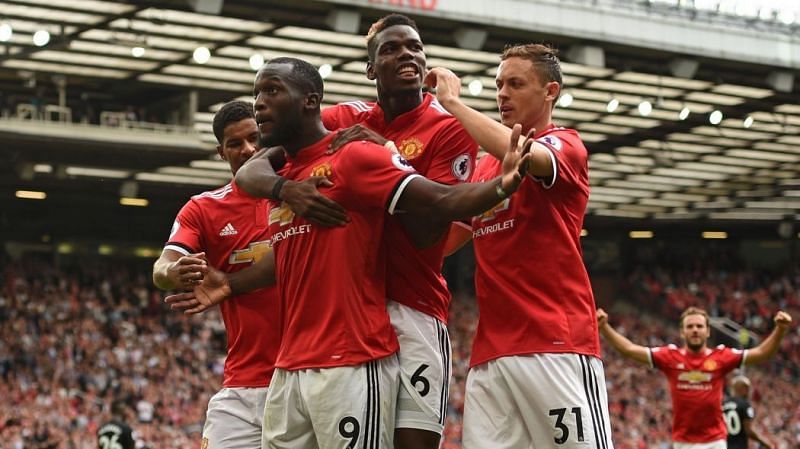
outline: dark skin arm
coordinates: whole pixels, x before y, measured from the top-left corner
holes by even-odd
[[[273,198],[273,192],[275,185],[282,177],[276,174],[274,166],[282,167],[286,162],[284,150],[278,146],[261,150],[239,169],[234,180],[237,186],[253,197],[260,198],[266,198],[286,202],[293,212],[314,224],[327,227],[342,226],[346,224],[348,220],[346,212],[341,206],[319,193],[318,186],[332,186],[328,178],[316,176],[301,181],[286,180],[279,193],[279,198]]]
[[[522,181],[530,156],[528,152],[533,141],[529,138],[521,148],[517,146],[521,131],[521,125],[515,125],[512,132],[509,151],[504,156],[502,167],[502,175],[493,180],[481,183],[468,183],[450,186],[436,183],[421,177],[416,177],[409,182],[397,203],[395,210],[404,212],[415,217],[420,217],[437,226],[447,226],[452,221],[469,218],[493,207],[499,202],[515,191]],[[498,185],[506,192],[506,196],[499,196],[497,192]]]
[[[426,248],[435,244],[440,241],[450,228],[449,222],[443,222],[437,219],[430,219],[416,215],[402,214],[399,218],[406,232],[411,239],[412,243],[418,248]],[[350,127],[338,131],[336,137],[332,140],[328,153],[334,153],[347,143],[362,140],[373,142],[377,144],[386,146],[388,140],[376,132],[361,124],[357,124]],[[387,150],[396,152],[396,148],[392,145],[387,147]]]

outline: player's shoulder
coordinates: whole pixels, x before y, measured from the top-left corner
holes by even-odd
[[[109,433],[118,434],[129,432],[131,431],[131,427],[125,423],[121,421],[116,420],[112,420],[106,422],[98,428],[98,435]]]
[[[345,114],[355,116],[366,114],[370,113],[377,105],[373,102],[368,102],[356,100],[357,101],[351,101],[339,103],[328,108],[326,108],[326,111],[331,111],[328,113]]]
[[[556,126],[549,129],[537,138],[536,141],[552,149],[560,152],[567,148],[572,148],[586,151],[585,146],[578,132],[574,129]]]
[[[736,348],[732,348],[724,345],[725,344],[720,344],[713,348],[713,353],[718,354],[723,354],[730,353],[737,354],[737,355],[741,354],[745,351],[744,350]]]
[[[386,148],[373,142],[365,141],[354,141],[343,146],[335,155],[337,160],[336,165],[343,167],[347,167],[358,172],[372,168],[392,165],[397,168],[406,171],[415,171],[413,167],[404,157],[397,153],[392,152]]]
[[[681,348],[674,344],[668,344],[666,345],[649,348],[654,352],[660,352],[679,353]]]
[[[427,114],[434,117],[439,117],[443,119],[450,118],[454,118],[438,101],[434,96],[430,101],[426,111]]]
[[[232,181],[224,186],[216,189],[200,193],[191,197],[191,201],[199,203],[220,201],[233,195],[234,189],[232,183]]]

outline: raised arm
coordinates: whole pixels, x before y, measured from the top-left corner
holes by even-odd
[[[468,183],[449,186],[433,182],[421,176],[414,177],[409,181],[397,203],[389,212],[400,211],[431,220],[437,225],[460,219],[466,219],[490,209],[514,192],[522,181],[522,176],[531,157],[528,153],[531,141],[520,147],[516,145],[521,133],[521,125],[515,125],[510,138],[514,150],[506,152],[503,161],[503,174],[492,180],[481,183]]]
[[[315,224],[328,227],[345,225],[348,220],[345,209],[318,192],[318,186],[331,186],[332,184],[327,178],[318,176],[310,177],[302,181],[294,181],[288,180],[276,174],[275,168],[281,168],[286,162],[284,150],[278,146],[261,150],[253,156],[236,172],[235,181],[236,185],[252,197],[263,198],[286,202],[293,212]]]
[[[452,71],[442,68],[434,68],[426,75],[425,82],[429,87],[435,87],[437,99],[446,110],[456,117],[474,140],[486,151],[497,159],[502,160],[509,147],[508,143],[511,132],[509,128],[478,111],[471,108],[463,103],[460,98],[461,81]],[[532,152],[532,156],[528,171],[531,175],[544,178],[551,177],[553,173],[553,164],[547,151],[541,144],[535,143]]]
[[[597,309],[597,319],[599,332],[603,335],[604,339],[622,355],[627,358],[631,359],[643,364],[650,364],[649,353],[649,348],[633,343],[627,338],[616,331],[608,322],[608,314],[602,309]]]
[[[752,365],[762,363],[772,358],[779,348],[780,344],[791,325],[792,319],[790,315],[783,311],[779,311],[774,318],[775,327],[768,337],[757,346],[747,351],[745,362],[746,365]]]

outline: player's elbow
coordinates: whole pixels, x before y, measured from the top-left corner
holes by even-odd
[[[154,271],[152,277],[153,283],[155,287],[161,290],[170,290],[166,277],[161,273],[155,270]]]

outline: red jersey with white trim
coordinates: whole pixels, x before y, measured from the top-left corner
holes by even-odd
[[[421,105],[386,124],[383,110],[377,103],[355,102],[344,103],[322,110],[323,122],[328,129],[334,130],[351,126],[360,123],[395,143],[400,153],[415,169],[419,174],[437,182],[450,185],[468,180],[473,171],[478,146],[457,120],[444,109],[432,95],[425,93]],[[420,249],[415,247],[399,219],[392,217],[387,222],[386,236],[389,243],[387,290],[387,298],[432,316],[443,322],[447,321],[450,296],[445,279],[441,274],[446,238],[431,247]]]
[[[332,187],[319,187],[320,192],[345,208],[351,221],[342,227],[324,228],[315,226],[291,211],[286,204],[270,202],[269,226],[276,258],[276,276],[285,318],[284,335],[276,364],[278,368],[290,370],[358,365],[391,355],[398,350],[397,337],[389,321],[385,300],[386,284],[386,256],[384,240],[384,224],[387,210],[391,213],[405,186],[415,176],[413,168],[401,157],[375,144],[363,141],[348,143],[332,156],[326,153],[334,132],[315,144],[299,151],[279,173],[288,179],[301,180],[313,176],[327,176],[333,183]]]
[[[527,175],[515,194],[501,202],[497,206],[472,220],[473,240],[476,259],[476,291],[480,314],[471,359],[471,366],[506,356],[540,353],[575,353],[599,357],[600,349],[595,314],[595,303],[588,275],[583,262],[580,235],[589,195],[587,151],[576,131],[551,125],[534,137],[549,149],[554,170],[553,179],[539,180]],[[479,162],[473,181],[481,182],[493,179],[502,173],[501,161],[487,155]]]
[[[727,428],[723,418],[722,409],[723,392],[726,374],[735,369],[743,366],[747,351],[728,348],[722,345],[712,349],[706,348],[699,353],[694,353],[685,348],[679,348],[674,345],[649,348],[650,365],[657,368],[666,375],[671,393],[673,416],[672,438],[674,442],[695,443],[705,443],[727,439]]]
[[[252,198],[242,191],[233,182],[221,188],[194,196],[183,206],[175,221],[165,248],[175,250],[185,255],[205,251],[209,265],[229,274],[250,266],[271,251],[267,222],[267,200]],[[275,286],[232,297],[219,305],[226,330],[228,350],[224,368],[224,387],[266,387],[270,383],[281,338],[281,311]]]

